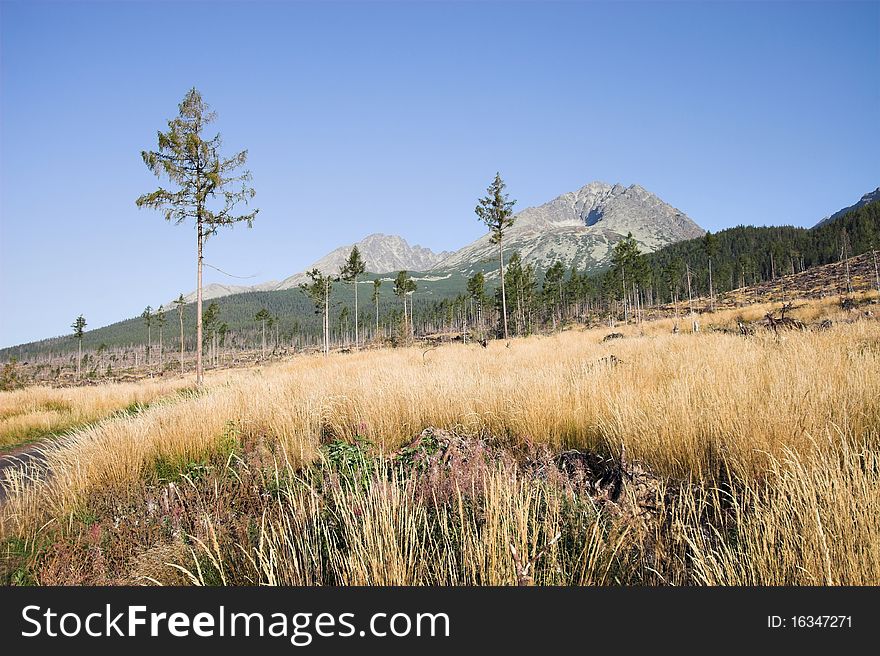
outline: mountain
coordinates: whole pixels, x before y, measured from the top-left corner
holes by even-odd
[[[829,223],[853,210],[872,202],[880,200],[880,187],[879,187],[873,191],[864,194],[858,202],[850,206],[843,208],[831,215],[824,218],[815,225],[814,228]]]
[[[704,235],[704,231],[683,213],[638,185],[628,186],[593,182],[576,191],[564,194],[545,204],[525,209],[516,215],[514,225],[505,236],[504,243],[507,256],[517,251],[526,263],[532,263],[541,271],[559,260],[568,268],[575,267],[585,272],[609,265],[613,246],[631,231],[644,252],[651,252],[675,242]],[[337,273],[356,244],[371,273],[386,273],[404,270],[437,274],[443,277],[452,272],[470,276],[475,270],[485,270],[490,278],[496,275],[497,247],[491,243],[488,234],[454,253],[433,251],[418,245],[413,246],[399,236],[374,233],[356,243],[339,247],[311,264],[302,272],[296,273],[279,282],[274,281],[250,287],[214,283],[204,287],[204,299],[213,299],[246,292],[292,289],[309,280],[304,272],[316,268],[325,273]],[[190,302],[196,297],[194,292],[184,297]]]
[[[880,241],[880,203],[880,199],[849,211],[833,223],[810,228],[787,226],[740,226],[715,232],[719,249],[713,259],[713,291],[720,294],[740,286],[765,282],[814,267],[840,261],[840,231],[846,230],[854,256],[871,253]],[[312,302],[296,289],[269,291],[252,291],[239,293],[217,299],[221,319],[230,329],[230,345],[257,344],[259,337],[254,315],[263,308],[280,319],[280,333],[287,340],[302,340],[298,344],[315,343],[321,331],[320,316],[315,314]],[[675,242],[645,256],[653,299],[664,302],[670,298],[672,281],[679,298],[687,298],[688,281],[695,297],[708,294],[708,272],[703,239],[696,238]],[[434,322],[448,314],[450,301],[466,291],[466,277],[455,271],[435,271],[414,275],[418,285],[414,306],[416,322],[429,317]],[[86,331],[83,346],[86,352],[95,352],[102,347],[130,349],[135,345],[144,346],[146,335],[144,321],[137,317]],[[0,349],[0,364],[15,356],[22,362],[76,352],[77,342],[69,333],[63,336]],[[609,277],[614,273],[607,270],[581,278],[580,292],[598,306],[608,301],[605,290],[618,287]],[[392,312],[400,313],[400,300],[392,293],[390,276],[382,276],[380,311],[383,323],[394,320]],[[343,308],[351,306],[351,290],[342,284],[334,286],[330,302],[332,322],[335,331]],[[869,257],[867,266],[852,269],[853,282],[863,286],[877,280],[872,261]],[[194,343],[195,307],[190,304],[184,307],[184,322],[188,349]],[[176,330],[165,334],[167,349],[177,349]],[[486,285],[491,295],[497,279]],[[373,308],[363,310],[372,317]],[[494,253],[487,266],[494,265]],[[689,282],[684,274],[685,269],[689,272]]]
[[[356,244],[366,264],[368,271],[377,273],[394,272],[402,270],[415,271],[426,271],[435,267],[437,263],[449,255],[448,252],[435,253],[431,250],[418,245],[410,246],[406,240],[398,236],[376,233],[368,236],[355,244],[350,244],[337,248],[307,267],[306,271],[317,268],[324,273],[338,273]],[[307,281],[307,276],[302,271],[285,279],[274,288],[277,289],[289,289]]]
[[[324,273],[337,273],[348,257],[353,247],[357,245],[366,264],[368,271],[376,273],[396,272],[401,270],[416,271],[429,271],[438,262],[450,254],[446,251],[438,253],[418,245],[410,246],[406,240],[398,236],[376,233],[368,236],[356,243],[339,247],[308,266],[305,271],[317,268]],[[308,280],[305,272],[299,272],[288,277],[281,281],[270,281],[253,286],[231,285],[213,283],[203,286],[203,300],[215,299],[240,293],[283,290],[294,288]],[[187,302],[194,302],[196,298],[196,291],[183,296]],[[165,305],[169,307],[173,304],[173,300]]]
[[[582,271],[594,270],[609,264],[613,246],[630,232],[645,252],[651,252],[675,242],[701,236],[706,232],[683,213],[638,185],[625,186],[618,184],[612,185],[595,181],[574,192],[566,193],[543,205],[528,208],[516,214],[514,224],[504,236],[504,245],[507,256],[517,251],[525,262],[534,264],[538,269],[546,269],[558,260],[567,268],[575,267]],[[433,269],[459,271],[467,275],[488,265],[490,271],[498,257],[498,249],[487,234],[437,263]]]
[[[867,254],[851,272],[851,282],[858,290],[880,284],[880,278],[873,266],[874,250],[880,242],[880,200],[857,206],[841,215],[832,223],[826,222],[811,228],[788,226],[758,226],[742,225],[715,232],[717,250],[712,259],[713,293],[720,293],[756,284],[771,283],[779,286],[780,297],[784,298],[788,284],[779,280],[817,267],[841,262],[841,233],[846,230],[850,246],[850,255],[856,257]],[[709,278],[704,240],[697,239],[677,242],[645,256],[644,262],[653,291],[661,298],[670,299],[670,281],[677,290],[680,298],[686,298],[689,286],[695,297],[709,294]],[[601,289],[615,283],[613,271],[607,270],[595,278],[595,289]],[[827,293],[826,282],[814,281],[815,288],[811,293]],[[842,275],[837,280],[839,294],[845,293],[847,285]]]
[[[227,285],[219,283],[212,283],[203,286],[203,300],[208,300],[241,293],[256,291],[270,291],[278,288],[279,282],[274,280],[252,286],[234,285]],[[190,303],[196,301],[196,292],[194,291],[184,296],[185,302]],[[166,309],[172,307],[176,299],[165,304]]]

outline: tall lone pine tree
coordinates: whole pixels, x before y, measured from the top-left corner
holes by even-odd
[[[508,200],[508,196],[504,191],[506,186],[498,172],[487,190],[487,196],[479,199],[475,212],[483,223],[489,228],[492,244],[498,244],[499,253],[502,307],[504,339],[508,340],[508,329],[505,282],[504,277],[504,264],[502,240],[505,231],[513,225],[514,221],[512,209],[516,202]]]
[[[194,88],[188,92],[179,106],[179,115],[168,121],[168,132],[158,132],[158,151],[142,151],[143,162],[158,177],[165,176],[173,184],[173,189],[160,188],[137,199],[136,206],[162,210],[166,220],[179,224],[191,218],[195,221],[197,232],[197,258],[196,341],[198,345],[196,367],[197,385],[201,386],[203,381],[202,342],[202,277],[204,241],[221,227],[243,222],[250,227],[259,209],[240,215],[234,214],[237,204],[246,203],[256,195],[250,184],[252,178],[249,171],[236,172],[247,160],[246,149],[226,159],[218,152],[222,144],[219,133],[211,138],[203,138],[203,131],[217,116],[203,100],[199,91]]]

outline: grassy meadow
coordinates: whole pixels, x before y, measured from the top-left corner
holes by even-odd
[[[880,320],[861,310],[845,312],[834,299],[804,302],[790,314],[807,324],[806,330],[769,331],[756,322],[779,305],[764,304],[700,315],[700,331],[692,334],[690,318],[666,319],[621,327],[567,330],[551,335],[478,344],[362,350],[356,353],[296,357],[261,367],[215,372],[201,394],[179,394],[192,384],[188,379],[59,390],[32,388],[0,394],[0,440],[15,441],[34,427],[77,426],[42,449],[48,476],[38,463],[5,471],[7,499],[0,507],[3,580],[15,584],[320,584],[805,585],[880,584]],[[47,404],[64,402],[66,414],[53,425]],[[755,323],[754,334],[736,334],[738,323]],[[145,404],[137,413],[117,412],[135,402]]]
[[[106,418],[114,413],[131,414],[140,411],[160,399],[172,398],[176,395],[194,389],[192,380],[176,378],[169,380],[145,380],[135,383],[110,383],[98,386],[57,388],[46,386],[36,386],[0,393],[0,453],[11,448],[38,438],[57,435]]]

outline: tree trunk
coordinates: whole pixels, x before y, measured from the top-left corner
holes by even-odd
[[[504,275],[503,246],[501,238],[499,238],[499,251],[500,273],[501,280],[502,302],[503,325],[504,333],[504,339],[508,341],[508,325],[506,303],[506,295]]]
[[[324,354],[325,356],[329,354],[329,280],[325,284],[325,288],[324,327]]]
[[[354,309],[355,345],[355,351],[359,350],[358,309],[358,280],[356,275],[354,278],[354,294],[355,298]]]
[[[689,264],[686,265],[687,281],[688,292],[689,306],[689,312],[692,317],[693,315],[693,301],[691,283],[691,275],[689,267]]]
[[[406,299],[407,297],[405,291],[402,295],[403,305],[403,336],[405,340],[409,334],[408,323],[407,304]]]
[[[203,369],[202,344],[203,334],[202,311],[202,277],[203,255],[203,227],[201,221],[201,215],[197,219],[198,246],[197,244],[197,302],[196,315],[197,331],[196,340],[197,344],[196,377],[196,383],[197,387],[203,386]]]
[[[159,332],[159,369],[160,373],[162,372],[163,360],[163,329],[160,325]]]
[[[712,262],[711,257],[708,260],[709,285],[710,308],[714,309],[714,294],[712,276]]]
[[[180,365],[181,373],[185,372],[184,371],[184,336],[183,317],[183,313],[181,310],[179,313],[180,335]]]
[[[77,372],[77,378],[79,379],[81,376],[82,349],[82,338],[79,338],[78,343],[78,349]]]
[[[875,272],[875,277],[878,293],[880,293],[880,268],[878,268],[878,263],[877,252],[876,250],[872,250]]]

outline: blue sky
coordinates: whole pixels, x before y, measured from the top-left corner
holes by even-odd
[[[880,3],[787,3],[358,3],[20,3],[3,1],[0,19],[0,346],[66,333],[79,312],[96,328],[194,289],[194,229],[171,226],[158,213],[136,209],[134,199],[157,184],[140,159],[189,87],[196,86],[217,111],[227,150],[248,147],[260,214],[253,230],[234,229],[209,242],[205,261],[251,280],[234,280],[208,270],[206,281],[249,284],[292,274],[335,247],[374,232],[392,233],[436,250],[458,248],[482,234],[472,207],[498,169],[521,209],[596,180],[643,185],[712,231],[740,223],[809,225],[880,185]]]

